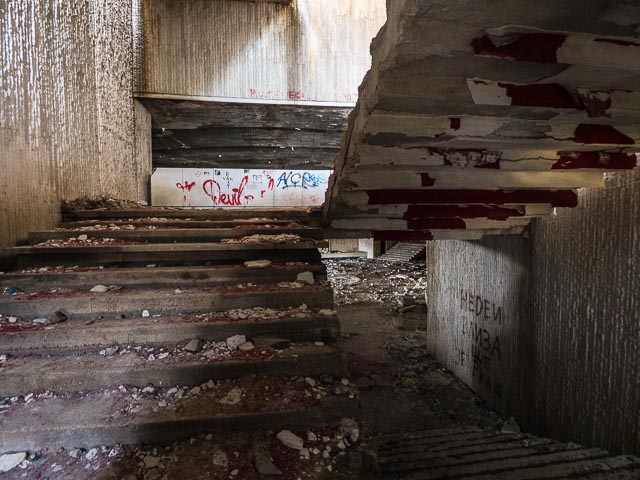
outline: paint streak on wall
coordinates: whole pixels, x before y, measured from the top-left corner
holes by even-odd
[[[239,208],[302,206],[319,206],[323,203],[331,170],[268,170],[246,169],[200,169],[160,168],[155,170],[151,180],[152,202],[153,206]]]
[[[143,199],[150,165],[150,152],[145,149],[137,150],[134,142],[146,136],[149,125],[142,106],[135,106],[132,96],[133,73],[132,2],[128,0],[98,0],[86,2],[16,0],[0,5],[0,53],[2,69],[2,94],[0,98],[0,210],[0,250],[23,239],[29,230],[53,227],[59,218],[59,201],[79,196],[104,194],[131,199]]]
[[[491,406],[517,418],[529,430],[542,435],[607,448],[613,451],[640,454],[640,316],[640,223],[640,171],[607,174],[606,189],[582,189],[578,208],[560,210],[557,215],[534,221],[530,239],[507,237],[486,238],[477,242],[430,242],[428,262],[429,279],[427,297],[429,308],[427,331],[431,349],[443,363],[486,399]]]
[[[139,68],[137,90],[141,92],[266,100],[293,100],[339,102],[356,102],[358,94],[358,87],[371,64],[369,45],[386,20],[386,0],[298,0],[289,5],[260,2],[242,2],[231,0],[189,0],[177,2],[173,0],[144,0],[144,52],[138,56]]]

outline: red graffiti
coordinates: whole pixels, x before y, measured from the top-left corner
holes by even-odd
[[[275,180],[274,178],[270,178],[268,184],[268,189],[270,190],[274,190],[275,186]]]
[[[176,187],[184,191],[188,191],[190,192],[196,184],[196,182],[184,182],[184,184],[178,183],[177,182]]]
[[[215,180],[207,180],[203,185],[203,189],[205,194],[212,199],[215,205],[236,206],[241,206],[244,199],[246,205],[255,198],[251,195],[243,195],[244,190],[249,180],[249,176],[244,176],[238,188],[232,188],[232,194],[222,193],[220,184]]]

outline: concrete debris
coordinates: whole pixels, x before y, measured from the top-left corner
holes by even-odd
[[[87,241],[88,239],[88,235],[84,234],[80,235],[77,238],[78,241]]]
[[[184,350],[191,353],[197,353],[201,351],[204,345],[204,341],[200,339],[194,339],[190,341],[184,346]]]
[[[107,286],[101,285],[97,285],[90,289],[91,294],[92,293],[105,293],[109,291],[109,289]]]
[[[335,316],[337,315],[337,311],[328,309],[321,309],[319,312],[320,315],[325,316]]]
[[[507,434],[512,433],[521,433],[521,429],[520,427],[513,417],[512,417],[503,423],[501,429],[500,428],[501,433]]]
[[[48,324],[49,321],[48,318],[37,318],[32,320],[32,322],[36,324]]]
[[[116,354],[119,350],[119,346],[113,346],[100,351],[100,354],[106,356],[112,356]]]
[[[16,467],[21,463],[27,458],[27,454],[23,452],[20,453],[6,454],[0,456],[0,472],[4,473],[9,471]]]
[[[233,405],[237,404],[241,402],[243,390],[237,387],[235,387],[227,393],[219,402],[219,403],[227,405]]]
[[[219,446],[214,447],[214,452],[212,458],[212,463],[217,466],[227,468],[229,463],[229,459],[227,453]]]
[[[149,310],[143,310],[141,316],[145,318],[146,318],[150,317],[150,313]]]
[[[255,347],[255,346],[252,342],[248,341],[238,347],[240,351],[250,351],[254,349]]]
[[[158,457],[149,455],[144,457],[143,462],[146,468],[150,469],[155,468],[159,466],[162,460]]]
[[[279,282],[277,285],[278,287],[283,288],[296,289],[304,287],[301,283],[297,282]]]
[[[262,269],[270,267],[273,263],[269,260],[257,260],[253,261],[248,261],[244,263],[245,267],[249,268],[250,269]]]
[[[304,239],[297,235],[290,234],[270,235],[257,234],[238,238],[220,240],[222,243],[247,244],[284,244],[297,243],[303,241]]]
[[[310,442],[316,442],[318,439],[317,435],[314,432],[310,431],[308,432],[307,433],[307,440]]]
[[[231,350],[235,350],[239,348],[240,346],[241,345],[247,342],[246,336],[242,335],[237,335],[227,338],[226,343],[227,347]]]
[[[96,448],[92,448],[85,454],[85,458],[89,461],[93,460],[96,456],[98,453],[98,449]]]
[[[70,319],[71,317],[70,313],[68,312],[64,309],[59,309],[51,315],[48,319],[48,324],[56,324],[64,322]]]
[[[255,455],[254,463],[255,467],[259,474],[263,475],[272,476],[278,476],[284,474],[281,470],[275,466],[272,459],[268,454],[263,452],[260,452]]]
[[[303,272],[298,274],[297,277],[297,281],[312,285],[315,283],[315,280],[313,272],[307,271],[308,272]]]
[[[11,324],[13,324],[17,322],[17,317],[11,316],[9,317],[8,318],[8,322]]]
[[[283,430],[277,434],[276,438],[284,445],[291,449],[300,450],[304,447],[304,443],[303,439],[299,437],[290,431],[288,430]]]
[[[86,210],[103,209],[112,208],[110,209],[120,208],[124,209],[129,208],[140,208],[149,205],[144,201],[139,201],[116,199],[106,196],[99,196],[97,197],[82,197],[74,200],[64,201],[62,206],[63,210],[70,210],[81,209]]]

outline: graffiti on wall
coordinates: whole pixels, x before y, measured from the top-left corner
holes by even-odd
[[[323,203],[331,171],[327,170],[307,171],[299,170],[200,169],[162,168],[155,170],[151,180],[152,204],[156,206],[210,207],[229,208],[304,206],[319,206]]]
[[[473,379],[489,392],[501,399],[503,395],[503,388],[499,374],[503,357],[500,338],[500,332],[504,319],[504,312],[501,306],[475,293],[460,288],[459,305],[464,317],[460,324],[462,328],[460,342],[456,349],[456,363],[460,366],[471,370]]]

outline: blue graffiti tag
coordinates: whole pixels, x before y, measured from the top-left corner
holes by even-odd
[[[321,173],[302,172],[302,173],[291,171],[290,172],[281,174],[278,180],[276,188],[280,188],[284,189],[291,188],[304,188],[302,189],[314,188],[327,183],[327,179],[325,175]]]

